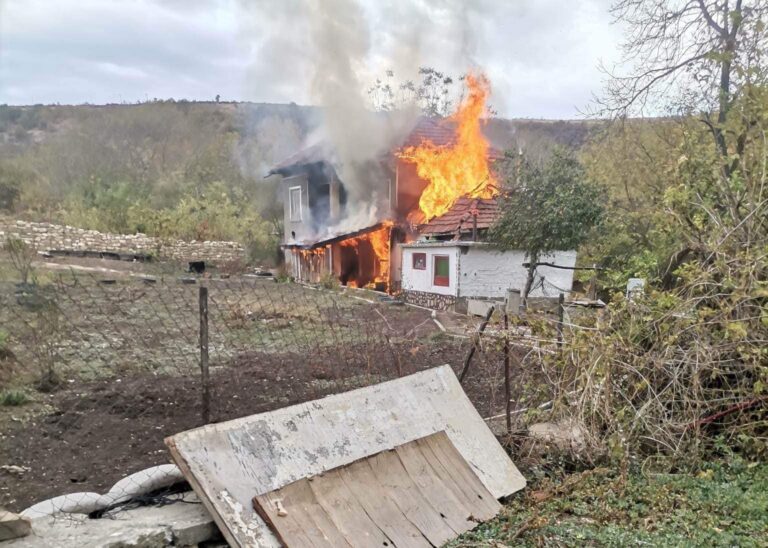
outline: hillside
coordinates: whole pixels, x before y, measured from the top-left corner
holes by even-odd
[[[117,105],[44,105],[16,106],[0,105],[0,157],[22,153],[30,147],[71,131],[81,131],[94,120],[104,120],[118,125],[127,123],[126,118],[132,116],[140,118],[148,113],[159,116],[158,121],[191,118],[201,122],[220,122],[205,129],[216,132],[235,131],[244,139],[282,125],[291,130],[295,127],[303,138],[320,124],[321,108],[291,104],[187,102],[162,101],[152,103]],[[505,149],[517,145],[535,149],[540,145],[547,146],[551,143],[577,147],[584,143],[594,122],[569,120],[509,119],[495,118],[489,121],[486,131],[495,145]],[[273,128],[265,127],[277,121]],[[282,136],[278,132],[273,138]]]
[[[120,233],[144,232],[160,237],[254,241],[257,255],[261,247],[271,248],[279,229],[281,207],[275,194],[275,178],[264,179],[269,167],[297,150],[321,123],[321,109],[299,105],[165,101],[132,105],[78,106],[41,105],[33,106],[0,106],[0,211],[30,220],[56,221],[80,227]],[[587,139],[594,122],[492,119],[485,129],[490,139],[499,149],[522,149],[534,156],[544,153],[555,143],[579,148]]]

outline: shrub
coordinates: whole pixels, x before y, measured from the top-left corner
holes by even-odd
[[[340,283],[338,279],[334,275],[330,273],[326,273],[321,277],[319,282],[320,286],[325,289],[332,290],[338,289],[340,287]]]
[[[277,271],[275,274],[275,280],[279,283],[284,283],[291,282],[292,278],[288,272],[284,263],[277,269]]]
[[[0,406],[20,406],[30,401],[29,397],[25,391],[16,389],[8,389],[0,392]]]
[[[34,283],[34,270],[32,263],[36,256],[36,252],[33,247],[29,245],[22,240],[17,238],[10,238],[4,243],[3,248],[9,255],[11,266],[18,274],[20,278],[21,284],[26,285],[30,282]]]

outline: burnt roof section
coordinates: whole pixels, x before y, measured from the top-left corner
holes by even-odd
[[[332,153],[329,147],[321,143],[318,143],[301,149],[287,158],[283,160],[270,169],[266,176],[275,174],[286,175],[290,174],[292,168],[296,168],[307,165],[329,161],[332,157]]]
[[[415,126],[399,147],[418,146],[427,141],[439,146],[449,146],[455,144],[456,132],[456,123],[448,118],[438,118],[420,117]],[[316,163],[332,161],[334,156],[332,148],[326,143],[319,143],[303,148],[280,162],[270,169],[266,176],[274,174],[286,175],[294,169],[302,166]],[[503,157],[503,152],[491,146],[489,150],[489,158],[494,161]]]
[[[349,232],[342,233],[326,237],[323,239],[310,242],[306,242],[287,244],[283,244],[282,247],[287,248],[308,249],[313,249],[352,238],[356,238],[365,234],[376,231],[380,229],[391,225],[384,222],[378,222],[376,224]]]
[[[427,236],[434,236],[461,233],[467,233],[473,231],[473,212],[477,211],[477,229],[487,229],[495,222],[500,213],[498,201],[495,197],[490,199],[462,197],[443,215],[433,218],[427,223],[419,227],[420,234]]]

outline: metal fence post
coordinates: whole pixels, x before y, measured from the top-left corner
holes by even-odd
[[[200,355],[201,379],[202,389],[201,412],[203,423],[206,424],[210,422],[210,393],[209,370],[209,350],[208,315],[208,288],[205,286],[199,286],[199,303],[200,331],[199,335]]]
[[[558,315],[557,330],[557,340],[558,348],[561,349],[563,344],[563,333],[564,311],[564,293],[560,293],[558,300],[558,307],[557,311]]]
[[[505,308],[503,319],[504,325],[504,365],[505,387],[505,400],[506,428],[507,434],[511,434],[511,396],[510,361],[510,351],[509,338],[510,334],[509,329],[508,315]]]

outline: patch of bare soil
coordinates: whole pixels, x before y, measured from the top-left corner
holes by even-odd
[[[147,374],[126,379],[113,379],[85,384],[50,395],[46,401],[55,411],[11,423],[0,436],[0,464],[24,467],[29,470],[18,475],[0,472],[0,506],[17,511],[46,498],[78,491],[106,492],[121,477],[150,466],[170,462],[163,441],[164,437],[201,425],[199,380],[194,377],[163,377]],[[212,371],[212,421],[221,421],[266,411],[370,384],[446,363],[458,371],[469,345],[468,341],[448,338],[421,344],[397,345],[363,352],[347,346],[308,355],[254,353],[241,355],[226,366]],[[500,375],[479,372],[468,377],[465,389],[482,415],[503,407],[503,380]],[[499,364],[498,356],[482,355],[475,366],[479,368],[488,363]],[[420,321],[403,311],[410,329],[417,327]]]

